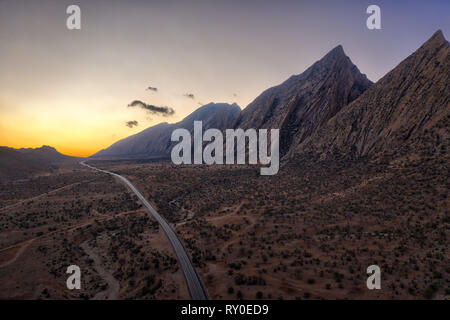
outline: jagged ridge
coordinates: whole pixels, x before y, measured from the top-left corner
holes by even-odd
[[[344,53],[343,48],[339,45],[333,49],[322,58],[300,75],[293,76],[281,84],[265,91],[259,96],[242,111],[234,126],[245,129],[252,128],[280,128],[280,149],[281,155],[285,155],[294,146],[298,145],[332,117],[344,106],[355,99],[372,85],[364,74],[360,73],[358,69]]]
[[[448,145],[449,91],[450,60],[449,55],[450,46],[443,36],[442,31],[439,30],[415,52],[407,58],[352,103],[347,106],[303,144],[297,147],[298,152],[317,152],[324,155],[336,152],[346,155],[350,154],[354,156],[379,155],[389,153],[394,153],[407,146],[424,134],[437,126],[442,127],[437,134],[441,144]]]

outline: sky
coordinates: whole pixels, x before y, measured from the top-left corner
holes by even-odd
[[[292,75],[301,73],[340,43],[355,65],[373,81],[379,79],[415,50],[440,28],[448,40],[450,29],[450,1],[324,1],[251,0],[203,1],[71,0],[36,1],[0,0],[0,145],[17,148],[50,145],[69,155],[88,156],[123,138],[161,122],[177,122],[201,105],[211,102],[235,102],[244,108],[264,90],[282,82]],[[74,4],[81,8],[81,30],[70,30],[66,28],[67,7]],[[381,30],[368,30],[366,8],[373,3],[381,8]],[[151,113],[154,107],[166,107],[166,113]],[[146,90],[149,86],[158,90]]]

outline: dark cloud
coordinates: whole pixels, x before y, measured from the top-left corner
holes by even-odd
[[[146,91],[149,91],[158,92],[158,88],[149,86],[150,87],[146,88]]]
[[[169,116],[174,114],[175,112],[172,108],[165,106],[156,106],[147,104],[139,100],[134,100],[133,102],[128,105],[128,107],[138,107],[143,109],[152,114],[160,114],[164,116]]]
[[[134,120],[130,121],[127,121],[125,124],[127,127],[132,128],[135,126],[138,126],[138,121]]]
[[[182,96],[192,99],[196,99],[195,98],[194,94],[190,93],[187,93]]]

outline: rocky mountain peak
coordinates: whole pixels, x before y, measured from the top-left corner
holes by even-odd
[[[441,30],[437,30],[426,42],[424,42],[420,48],[416,50],[416,52],[412,55],[409,57],[416,56],[430,56],[434,55],[437,51],[444,47],[448,47],[449,43],[445,38]]]
[[[236,121],[234,126],[245,129],[252,128],[271,128],[280,129],[280,149],[281,155],[285,155],[293,146],[300,143],[331,118],[344,106],[354,100],[373,84],[358,69],[345,54],[340,44],[334,48],[301,74],[293,76],[281,84],[265,91],[244,109]]]
[[[358,156],[390,154],[405,152],[406,148],[418,152],[426,147],[417,141],[427,140],[427,154],[434,154],[442,147],[441,143],[449,139],[447,131],[440,129],[448,126],[449,112],[448,88],[450,71],[450,46],[440,30],[432,35],[422,46],[382,78],[368,90],[352,103],[342,110],[323,127],[314,134],[299,150],[304,151],[315,150],[324,155],[336,152]],[[430,135],[440,136],[434,140]]]
[[[436,31],[429,40],[424,43],[424,45],[431,44],[436,44],[440,45],[446,42],[448,42],[447,41],[444,36],[442,30],[441,31],[440,29]]]
[[[343,48],[342,45],[338,45],[327,53],[322,59],[317,62],[321,63],[319,62],[326,63],[335,62],[343,59],[348,58],[345,53]]]

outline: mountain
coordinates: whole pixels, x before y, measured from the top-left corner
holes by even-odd
[[[63,155],[54,148],[49,146],[43,146],[39,148],[27,148],[17,149],[6,147],[0,147],[0,180],[5,180],[22,178],[26,178],[31,175],[49,172],[59,168],[61,165],[72,162],[78,162],[80,158]]]
[[[344,154],[360,156],[393,152],[406,152],[404,148],[445,148],[448,139],[449,103],[449,44],[439,30],[415,52],[375,84],[370,81],[358,69],[345,54],[342,46],[337,46],[301,74],[292,76],[280,85],[268,89],[261,94],[242,111],[237,105],[219,104],[211,103],[200,108],[177,124],[162,123],[119,141],[108,148],[97,153],[92,157],[169,157],[172,145],[170,139],[172,131],[177,128],[184,128],[193,131],[193,120],[203,120],[203,129],[216,128],[223,130],[227,128],[276,128],[280,129],[280,155],[283,156],[314,151],[323,154],[339,151]]]
[[[445,151],[449,143],[449,130],[450,108],[449,94],[450,72],[450,46],[441,31],[437,31],[428,41],[354,101],[342,109],[337,115],[321,128],[302,145],[298,146],[296,151],[301,152],[315,151],[324,155],[336,152],[347,155],[364,156],[368,155],[377,156],[384,154],[404,153],[414,151],[425,152],[429,154],[435,153],[438,148]]]
[[[172,147],[175,143],[171,142],[171,135],[173,131],[178,128],[184,128],[192,132],[193,130],[193,122],[200,119],[203,123],[203,130],[210,128],[215,128],[222,130],[229,128],[240,112],[240,108],[237,104],[215,103],[210,103],[199,108],[181,121],[173,124],[163,123],[150,127],[134,135],[130,136],[115,143],[109,147],[94,154],[91,158],[126,158],[149,157],[169,157]]]
[[[284,155],[294,146],[298,145],[336,114],[346,105],[357,98],[373,84],[364,74],[360,73],[358,69],[344,53],[342,46],[337,46],[322,58],[301,74],[293,76],[281,84],[266,90],[244,109],[234,123],[234,128],[280,128],[280,154]]]

